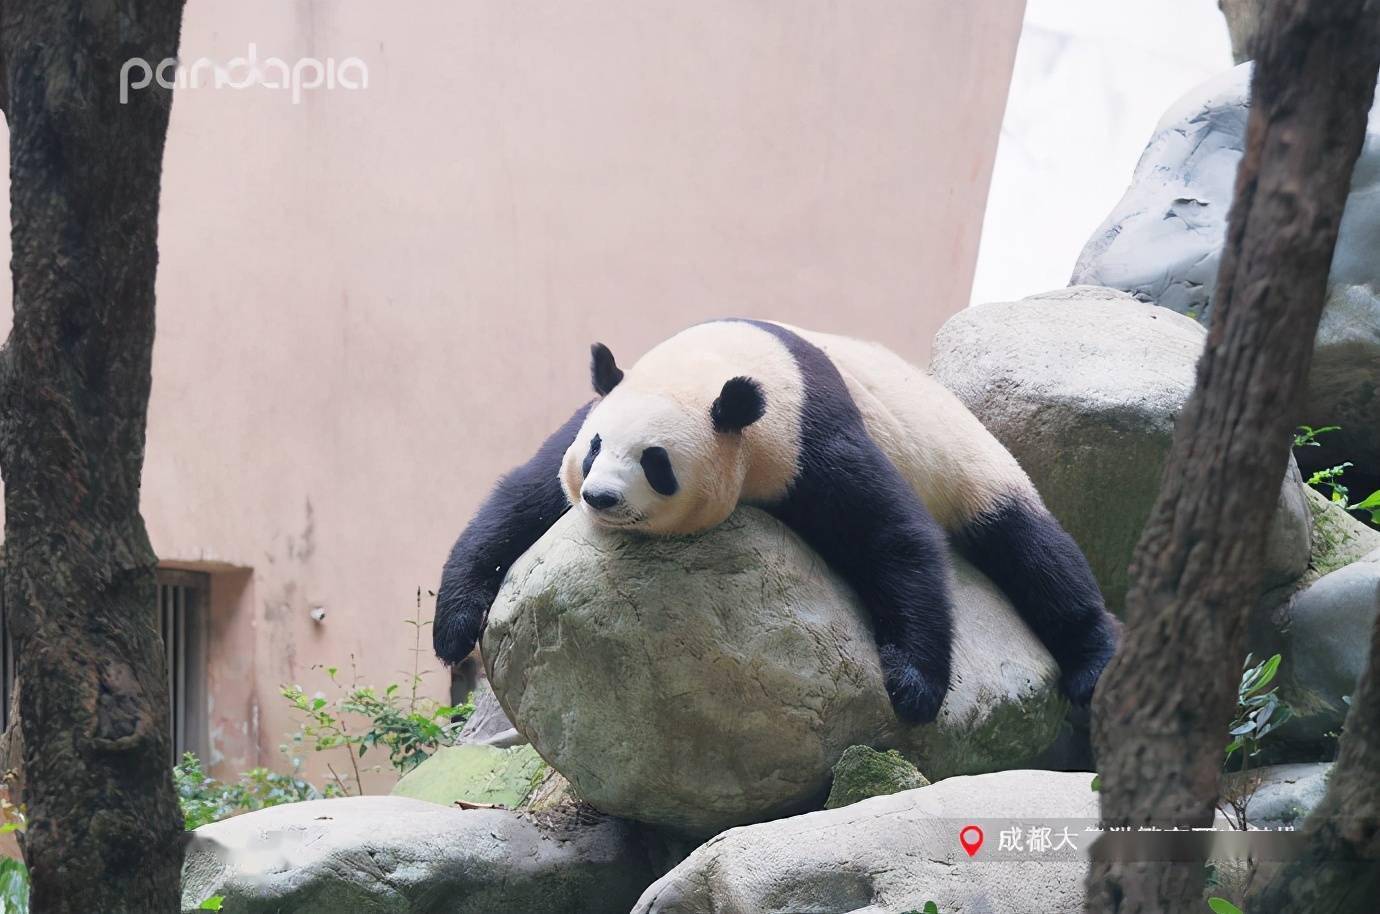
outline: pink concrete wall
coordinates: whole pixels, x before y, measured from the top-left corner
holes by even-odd
[[[277,746],[294,724],[276,690],[283,681],[323,687],[317,664],[348,665],[353,654],[365,679],[381,683],[410,664],[408,618],[416,587],[433,587],[448,546],[496,475],[522,458],[588,394],[587,344],[602,339],[625,361],[676,329],[707,316],[756,315],[873,338],[922,359],[938,323],[967,302],[985,198],[1023,6],[1022,0],[887,2],[877,0],[607,0],[597,3],[426,0],[405,4],[256,0],[187,5],[182,58],[228,61],[255,43],[261,56],[360,58],[368,65],[368,89],[306,92],[300,105],[269,89],[181,91],[176,99],[166,161],[155,373],[145,479],[145,514],[161,557],[214,572],[216,658],[211,671],[213,756],[222,772],[278,761]],[[427,653],[430,691],[444,695],[446,680]]]

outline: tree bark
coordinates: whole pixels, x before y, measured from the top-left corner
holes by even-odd
[[[155,559],[138,509],[152,349],[159,184],[172,93],[154,83],[121,99],[122,65],[133,57],[156,63],[177,54],[182,0],[6,0],[0,8],[0,49],[10,141],[14,324],[0,367],[0,461],[5,483],[5,595],[18,666],[27,816],[26,855],[32,879],[32,912],[177,912],[182,826],[170,773],[167,684],[156,614]]]
[[[1324,911],[1339,914],[1372,914],[1380,897],[1380,618],[1372,631],[1368,663],[1358,683],[1342,735],[1338,760],[1331,773],[1324,799],[1307,819],[1302,830],[1309,840],[1305,855],[1284,868],[1275,878],[1264,884],[1249,898],[1248,912]]]
[[[1265,539],[1298,416],[1300,393],[1309,369],[1332,254],[1380,65],[1380,3],[1375,0],[1304,0],[1271,4],[1257,39],[1246,152],[1239,168],[1206,349],[1199,363],[1196,388],[1178,421],[1160,492],[1132,564],[1124,643],[1105,673],[1094,703],[1093,734],[1101,770],[1102,814],[1105,826],[1204,826],[1212,823],[1228,723],[1232,719],[1244,648],[1244,620],[1258,592]],[[1088,881],[1088,912],[1202,912],[1201,864],[1102,859],[1112,841],[1098,840]]]

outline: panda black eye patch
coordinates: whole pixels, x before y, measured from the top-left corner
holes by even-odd
[[[674,495],[678,488],[678,484],[666,450],[660,447],[648,447],[642,453],[640,462],[648,482],[654,491],[664,496]]]
[[[591,440],[588,452],[582,463],[582,476],[587,477],[592,467],[594,461],[600,452],[601,442],[599,435],[596,434]]]

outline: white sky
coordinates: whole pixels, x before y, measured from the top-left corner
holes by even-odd
[[[1162,113],[1179,97],[1206,78],[1233,66],[1225,23],[1215,0],[1028,0],[991,186],[973,288],[972,303],[1007,300],[1066,286],[1081,247],[1125,191],[1135,164]]]

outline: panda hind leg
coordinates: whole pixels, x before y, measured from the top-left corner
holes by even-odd
[[[1061,667],[1061,690],[1076,706],[1088,705],[1101,674],[1116,649],[1120,625],[1105,608],[1101,593],[1086,559],[1079,547],[1033,493],[1019,493],[1010,495],[955,532],[952,538],[959,551],[1005,593],[1023,618]]]

